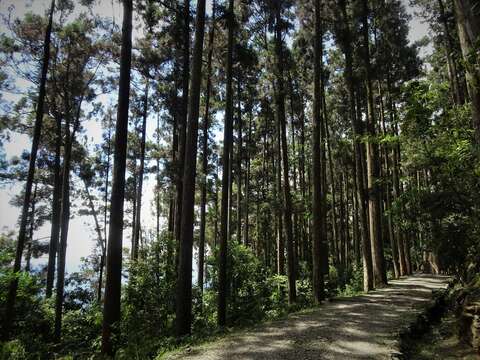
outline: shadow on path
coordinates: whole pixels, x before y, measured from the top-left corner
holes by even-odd
[[[361,296],[335,299],[305,313],[293,314],[284,319],[260,325],[252,329],[235,333],[215,342],[191,349],[188,353],[178,354],[168,359],[230,360],[257,359],[271,360],[276,359],[391,359],[391,354],[397,351],[397,339],[399,331],[413,321],[415,317],[431,298],[432,290],[446,288],[449,278],[444,276],[417,275],[392,281],[388,287]]]

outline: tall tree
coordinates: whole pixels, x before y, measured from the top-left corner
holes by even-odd
[[[288,297],[289,303],[296,303],[296,277],[294,260],[294,246],[292,216],[292,203],[290,187],[290,180],[287,137],[286,130],[285,96],[284,75],[283,29],[285,24],[281,17],[282,13],[283,1],[279,0],[273,4],[274,9],[275,29],[274,39],[275,51],[275,64],[276,78],[275,101],[275,113],[277,122],[280,129],[280,134],[282,158],[283,177],[284,223],[284,229],[287,247]]]
[[[197,13],[195,31],[189,100],[188,105],[188,127],[185,151],[185,158],[183,178],[182,213],[180,237],[180,246],[176,304],[176,328],[177,336],[185,335],[191,332],[192,310],[192,262],[193,240],[194,211],[196,167],[197,157],[198,125],[200,95],[202,74],[204,30],[205,26],[205,0],[199,0],[197,4]]]
[[[145,89],[143,101],[142,118],[141,143],[140,144],[140,166],[138,172],[138,181],[136,197],[136,213],[134,227],[134,237],[133,242],[132,257],[134,260],[138,259],[139,246],[141,233],[141,213],[143,189],[143,181],[145,169],[145,158],[146,136],[146,131],[148,114],[149,88],[150,84],[149,75],[147,69],[147,74],[145,78]]]
[[[212,83],[211,77],[212,75],[212,62],[214,46],[215,31],[216,1],[213,0],[211,21],[209,33],[209,41],[207,59],[207,69],[206,73],[207,79],[207,83],[205,93],[205,110],[203,122],[202,159],[202,170],[201,193],[200,216],[200,227],[198,271],[198,286],[202,295],[203,295],[204,280],[204,267],[205,245],[206,221],[207,184],[208,166],[208,148],[210,109],[210,102]]]
[[[183,206],[182,202],[183,198],[183,176],[186,148],[186,144],[188,113],[190,70],[190,0],[184,0],[182,9],[183,15],[178,8],[178,19],[183,26],[181,41],[183,41],[182,46],[182,94],[181,103],[177,110],[178,142],[177,167],[177,191],[175,220],[175,238],[177,242],[177,251],[179,251],[181,231],[181,226]],[[176,260],[177,264],[179,260],[177,252]]]
[[[313,158],[312,163],[313,189],[312,208],[313,218],[313,289],[315,302],[320,303],[324,298],[324,283],[322,262],[325,258],[322,253],[326,251],[325,240],[323,237],[324,232],[322,228],[323,223],[322,216],[324,216],[322,203],[325,199],[323,194],[321,163],[321,130],[323,126],[321,105],[323,104],[321,97],[323,93],[321,89],[322,65],[322,47],[321,0],[315,0],[315,24],[314,47],[314,92],[312,146],[312,154]]]
[[[368,214],[366,205],[367,199],[367,195],[365,189],[363,158],[363,147],[360,138],[362,131],[361,121],[359,116],[357,116],[356,105],[356,98],[354,82],[352,39],[352,33],[350,27],[346,0],[339,0],[339,6],[342,17],[342,30],[339,37],[339,43],[345,55],[345,79],[348,90],[349,98],[349,115],[352,126],[354,147],[355,165],[356,185],[357,191],[356,195],[360,221],[362,251],[364,292],[373,289],[373,270],[371,246],[368,229]]]
[[[120,319],[121,278],[122,264],[122,244],[124,220],[124,208],[125,180],[127,145],[130,86],[132,41],[132,0],[123,0],[122,42],[120,65],[120,77],[118,95],[118,104],[115,134],[114,154],[113,177],[111,193],[110,221],[106,267],[106,279],[102,336],[102,354],[114,355],[114,346],[112,335],[115,325]]]
[[[234,0],[229,0],[229,5],[227,11],[227,48],[226,71],[226,89],[225,112],[225,118],[223,148],[222,181],[221,210],[220,248],[219,251],[219,279],[218,308],[217,320],[219,326],[226,326],[227,278],[227,269],[228,221],[229,194],[230,170],[230,157],[233,140],[233,88],[232,84],[233,76],[233,63],[234,31],[235,20],[234,9]]]
[[[31,203],[32,190],[35,174],[35,169],[38,149],[40,141],[44,112],[47,76],[50,58],[50,48],[52,28],[55,5],[55,0],[52,0],[50,10],[48,24],[46,30],[43,48],[43,55],[39,91],[36,108],[35,124],[34,125],[32,145],[30,153],[29,165],[21,216],[20,225],[13,270],[15,276],[9,285],[5,309],[5,313],[2,338],[9,339],[11,327],[15,317],[15,307],[18,285],[18,274],[21,269],[21,261],[26,239],[26,235],[28,218],[29,207]]]
[[[52,202],[51,234],[50,236],[49,253],[47,269],[46,292],[46,298],[51,298],[55,273],[55,267],[58,243],[59,242],[61,205],[61,186],[62,182],[61,165],[62,126],[61,116],[55,116],[56,127],[55,137],[56,135],[55,146],[54,175],[54,190]]]
[[[369,227],[372,250],[374,281],[377,286],[383,286],[387,284],[387,280],[383,249],[383,244],[381,224],[380,189],[378,182],[379,176],[379,166],[378,145],[375,138],[376,134],[375,108],[374,106],[370,52],[370,44],[368,19],[369,15],[368,0],[362,0],[362,30],[363,58],[365,70],[365,76],[367,99],[367,130],[369,138],[367,145],[367,170],[368,192]]]
[[[480,25],[478,19],[480,15],[480,8],[478,0],[453,0],[454,7],[459,39],[466,70],[468,89],[472,104],[472,121],[475,132],[476,143],[480,143],[480,62],[478,54],[478,44],[480,36]]]

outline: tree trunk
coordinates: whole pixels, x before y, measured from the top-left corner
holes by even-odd
[[[179,136],[177,162],[177,193],[176,202],[175,225],[175,236],[177,253],[175,257],[176,261],[176,265],[175,268],[178,269],[179,263],[179,259],[181,224],[183,216],[182,213],[183,187],[184,189],[183,181],[184,167],[186,152],[186,145],[188,108],[190,59],[190,0],[184,0],[182,22],[183,20],[183,41],[182,88],[182,102],[179,110],[177,127],[178,125]]]
[[[35,208],[37,196],[38,181],[35,181],[34,189],[31,204],[31,210],[29,218],[30,226],[27,249],[25,260],[26,265],[25,266],[25,272],[29,273],[31,269],[32,245],[33,247],[33,237],[35,226]]]
[[[323,208],[323,204],[325,197],[322,184],[321,153],[321,130],[323,126],[322,111],[322,106],[323,102],[321,98],[323,94],[321,89],[322,67],[322,57],[323,45],[321,19],[321,4],[320,0],[315,0],[315,25],[314,48],[314,104],[313,109],[314,113],[312,137],[312,147],[313,197],[312,202],[313,224],[313,289],[314,299],[316,303],[320,303],[325,297],[324,290],[324,283],[322,267],[322,253],[326,248],[325,244],[326,240],[323,236],[324,232],[322,228],[323,224],[322,218],[324,215]]]
[[[58,342],[61,338],[62,314],[63,310],[64,292],[64,285],[66,258],[66,254],[68,235],[70,216],[70,177],[72,150],[75,134],[79,124],[80,108],[80,103],[78,106],[78,115],[74,123],[74,128],[72,132],[70,132],[70,115],[67,115],[65,127],[65,139],[62,188],[61,219],[60,241],[59,245],[56,290],[55,313],[54,338]]]
[[[202,61],[205,21],[205,0],[199,0],[197,4],[197,12],[190,89],[191,92],[188,104],[188,127],[185,150],[185,160],[183,178],[182,215],[181,223],[179,263],[177,285],[176,310],[176,332],[179,337],[190,333],[191,329],[192,291],[192,262],[193,240],[194,212],[195,188],[197,154],[198,124],[201,82],[202,76]]]
[[[454,101],[457,105],[464,103],[464,97],[462,93],[461,88],[459,81],[459,76],[457,66],[457,60],[454,56],[455,52],[455,48],[448,22],[445,12],[444,5],[442,0],[437,0],[439,8],[440,14],[440,20],[444,28],[445,45],[447,61],[449,79],[452,93]]]
[[[237,151],[237,167],[236,171],[237,189],[237,200],[236,198],[237,205],[236,238],[238,243],[241,243],[242,219],[242,210],[241,206],[242,200],[242,153],[243,149],[242,134],[241,99],[241,77],[239,73],[237,83],[237,94],[238,98],[237,113],[238,138]]]
[[[391,195],[391,190],[390,181],[391,177],[390,170],[390,164],[388,144],[384,144],[383,146],[385,174],[384,178],[386,179],[384,193],[385,191],[385,202],[386,210],[388,211],[387,220],[388,235],[390,242],[392,253],[392,260],[394,273],[394,277],[397,278],[400,276],[399,264],[396,240],[394,235],[393,226],[392,216],[390,211],[392,206]],[[386,136],[387,132],[385,122],[385,107],[384,105],[382,87],[379,82],[378,88],[379,86],[380,108],[381,122],[383,135]]]
[[[108,219],[108,200],[109,190],[108,192],[109,184],[110,167],[111,145],[111,116],[109,116],[107,146],[107,155],[106,153],[107,162],[105,172],[105,181],[104,204],[104,235],[102,245],[102,253],[100,258],[99,273],[99,277],[97,295],[97,301],[100,305],[102,294],[103,280],[103,276],[105,264],[106,256],[106,248],[107,246],[106,241],[108,237],[107,229]]]
[[[129,105],[132,35],[132,0],[123,0],[123,7],[122,43],[120,63],[120,74],[117,117],[115,136],[113,179],[111,193],[110,220],[107,257],[106,262],[106,280],[103,319],[102,340],[102,354],[114,355],[114,345],[112,339],[112,334],[115,325],[120,319],[121,276],[122,266],[122,243],[124,220],[124,206],[126,161]]]
[[[277,211],[276,232],[277,258],[277,274],[281,275],[285,275],[285,244],[283,228],[283,219],[284,215],[282,209],[284,205],[283,199],[280,197]],[[275,151],[276,157],[273,158],[274,167],[276,180],[275,185],[275,191],[277,194],[281,193],[282,185],[282,179],[281,181],[282,173],[281,158],[282,154],[281,147],[281,135],[280,126],[278,122],[277,122],[275,127],[276,131]]]
[[[209,36],[209,48],[207,58],[207,84],[205,94],[205,110],[203,128],[202,157],[202,170],[201,193],[200,216],[199,254],[198,257],[198,279],[197,283],[201,294],[200,301],[202,301],[204,281],[204,267],[205,245],[206,217],[207,186],[208,164],[208,133],[209,129],[210,107],[211,79],[212,68],[213,46],[215,30],[215,21],[216,4],[214,0],[212,6],[212,15]]]
[[[132,258],[137,261],[138,257],[141,227],[141,212],[142,202],[143,186],[143,182],[145,163],[146,132],[147,121],[148,113],[148,104],[149,84],[149,80],[147,75],[146,78],[145,91],[144,98],[142,118],[142,128],[140,156],[140,165],[137,176],[138,176],[138,183],[136,197],[136,213],[134,227],[134,239],[133,243],[134,245],[132,253]]]
[[[346,64],[345,71],[345,79],[347,84],[349,96],[349,115],[351,119],[354,141],[355,168],[356,168],[357,199],[359,206],[359,210],[361,229],[364,289],[365,292],[373,289],[373,270],[371,250],[368,228],[368,219],[366,205],[366,199],[363,164],[362,154],[363,152],[362,145],[359,138],[362,132],[360,118],[356,114],[356,108],[355,104],[356,100],[354,86],[352,47],[352,36],[349,23],[345,0],[339,0],[345,27],[345,36],[344,51]]]
[[[294,244],[292,224],[292,202],[290,190],[289,175],[289,169],[288,152],[286,128],[285,107],[284,74],[282,34],[281,3],[275,5],[275,41],[276,73],[276,85],[275,100],[277,121],[280,127],[281,137],[282,157],[283,179],[284,215],[284,227],[287,243],[287,262],[288,284],[288,299],[290,305],[296,302],[296,292],[294,260]]]
[[[455,14],[458,30],[458,34],[466,71],[467,82],[467,86],[472,103],[472,121],[475,132],[476,143],[480,143],[480,62],[478,54],[478,41],[480,34],[480,25],[478,19],[480,15],[480,11],[478,5],[478,1],[472,0],[453,0]]]
[[[10,337],[10,332],[15,316],[15,304],[18,286],[18,274],[21,269],[21,261],[26,239],[26,231],[28,219],[28,212],[31,200],[33,183],[34,179],[37,154],[40,141],[43,120],[47,75],[50,57],[50,47],[53,17],[55,5],[55,1],[52,0],[48,23],[46,31],[43,49],[43,57],[38,99],[37,98],[36,114],[29,163],[28,172],[22,209],[19,232],[14,262],[13,273],[16,275],[10,283],[6,301],[2,338],[6,340]]]
[[[328,153],[329,172],[332,200],[332,207],[331,211],[332,217],[332,237],[331,246],[332,248],[334,265],[338,267],[340,265],[339,240],[339,234],[337,214],[336,210],[337,206],[337,197],[335,183],[332,154],[329,129],[327,117],[325,117],[325,126],[326,138]]]
[[[250,244],[249,233],[249,219],[250,185],[250,175],[251,171],[250,152],[252,133],[253,109],[250,109],[249,115],[248,134],[246,147],[247,167],[247,171],[245,179],[245,222],[244,239],[243,243],[247,248]]]
[[[387,283],[387,279],[384,260],[382,232],[381,225],[380,192],[378,183],[379,175],[379,164],[378,147],[375,140],[376,135],[373,92],[371,74],[368,20],[369,12],[367,0],[363,0],[362,3],[363,8],[362,23],[363,44],[367,99],[367,131],[369,138],[367,145],[367,166],[368,198],[370,240],[371,240],[373,263],[373,269],[375,285],[384,287]]]
[[[230,156],[232,144],[233,132],[233,99],[232,74],[235,18],[234,20],[234,0],[229,0],[229,6],[226,14],[227,18],[228,33],[227,38],[226,80],[226,93],[225,116],[223,153],[222,186],[221,209],[220,247],[219,258],[219,284],[217,321],[219,326],[226,326],[226,320],[227,282],[227,256],[228,234],[228,200],[230,172]]]
[[[49,255],[47,269],[46,294],[46,298],[50,298],[52,294],[53,285],[55,274],[55,267],[58,243],[59,241],[60,221],[61,201],[61,186],[62,182],[61,165],[61,147],[62,143],[61,124],[61,118],[56,115],[56,130],[54,170],[54,184],[52,204],[52,208],[51,231],[49,247]]]
[[[98,219],[98,215],[94,205],[92,197],[89,190],[89,187],[86,181],[84,181],[84,185],[88,201],[88,205],[92,214],[94,220],[95,230],[97,233],[98,240],[103,249],[103,246],[104,242],[101,229],[99,220]],[[100,272],[99,279],[99,283],[97,293],[97,302],[100,302],[101,294],[102,269],[102,262],[100,263],[99,274]]]

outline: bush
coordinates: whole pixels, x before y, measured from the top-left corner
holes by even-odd
[[[0,360],[23,360],[27,358],[27,353],[24,346],[20,340],[16,339],[8,342],[2,343],[0,346]]]

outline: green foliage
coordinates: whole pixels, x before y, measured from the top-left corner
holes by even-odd
[[[439,256],[440,264],[444,270],[464,277],[469,264],[478,262],[477,256],[480,244],[479,237],[479,214],[477,206],[479,200],[478,167],[478,155],[475,149],[471,124],[471,112],[469,104],[448,106],[448,88],[446,84],[428,80],[410,82],[404,88],[404,96],[405,102],[403,106],[404,120],[402,124],[402,143],[406,160],[404,164],[410,176],[405,179],[410,185],[404,193],[393,203],[392,214],[396,223],[410,235],[420,231],[424,234],[418,253],[411,254],[413,258],[422,259],[422,251],[432,251]],[[429,183],[419,182],[415,175],[419,171],[426,172],[428,168]]]
[[[128,358],[142,358],[154,356],[158,349],[169,344],[172,340],[174,328],[174,315],[175,283],[169,267],[170,261],[165,250],[172,239],[165,235],[144,250],[141,257],[136,261],[131,261],[129,265],[129,281],[124,291],[121,331],[123,338],[118,340],[123,344],[127,344],[122,350],[124,355]]]
[[[344,296],[353,296],[357,295],[363,291],[363,270],[362,266],[354,268],[350,266],[342,271],[338,271],[336,267],[330,265],[328,278],[326,280],[326,293],[327,297]]]
[[[27,353],[25,348],[21,341],[17,339],[11,341],[0,344],[0,360],[23,360],[27,358]]]
[[[49,341],[50,327],[50,320],[45,310],[45,306],[41,298],[41,285],[38,276],[23,272],[17,275],[18,281],[18,285],[16,307],[17,320],[15,324],[13,341],[6,343],[2,345],[2,353],[9,354],[14,358],[20,356],[23,350],[29,354],[41,354],[45,352],[45,348],[44,343]],[[10,264],[13,259],[13,254],[9,246],[0,248],[0,257],[2,261],[0,268],[0,322],[3,323],[7,293],[11,282],[15,276],[11,270]],[[7,242],[9,238],[2,238]]]
[[[269,287],[267,285],[267,272],[262,268],[260,260],[256,257],[251,249],[247,248],[243,245],[235,242],[230,242],[228,251],[227,264],[227,276],[230,280],[231,285],[228,292],[227,304],[228,323],[233,324],[243,324],[257,320],[262,319],[264,316],[267,304],[266,299],[270,297]],[[207,259],[207,264],[209,269],[207,281],[211,286],[208,290],[216,293],[218,288],[218,273],[216,264],[218,264],[218,251],[214,251],[213,256]],[[205,304],[206,310],[212,313],[216,312],[216,301],[211,304]]]

